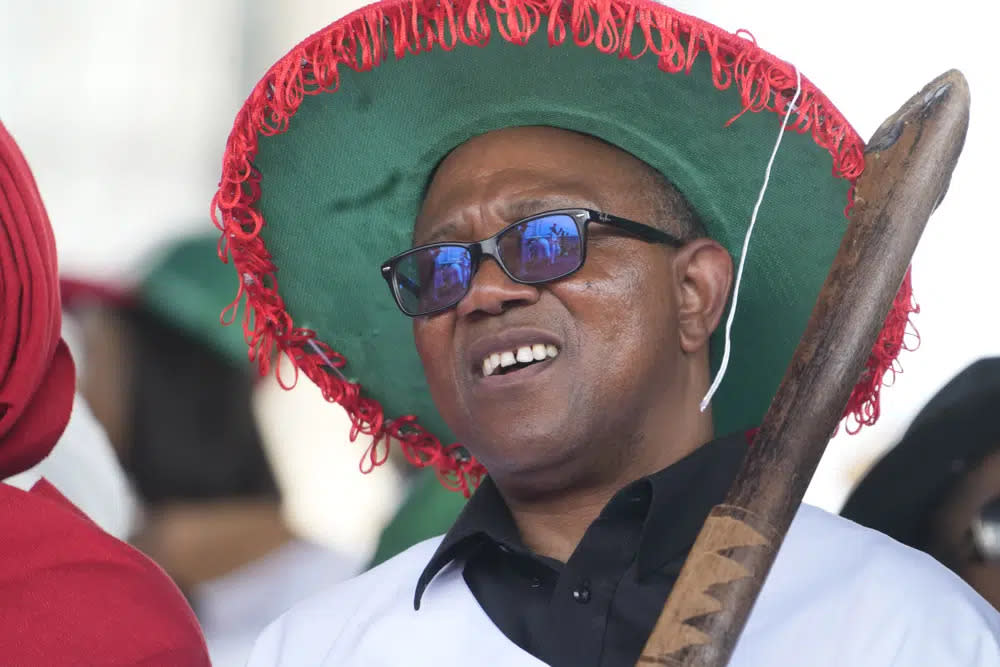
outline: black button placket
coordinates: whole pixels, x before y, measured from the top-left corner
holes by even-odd
[[[427,567],[420,581],[434,574],[451,559],[464,560],[463,575],[472,594],[493,623],[515,644],[548,665],[609,667],[635,664],[689,549],[711,507],[721,502],[745,455],[747,442],[742,432],[705,445],[681,461],[622,489],[602,511],[600,520],[583,537],[568,565],[530,552],[519,539],[518,530],[497,489],[487,477]],[[466,538],[477,533],[481,537],[475,541]]]
[[[550,617],[551,641],[556,642],[549,656],[559,656],[559,662],[552,665],[600,666],[609,613],[620,579],[611,573],[623,573],[633,560],[640,533],[641,517],[622,516],[619,512],[601,517],[591,525],[574,553],[561,572],[550,602]]]

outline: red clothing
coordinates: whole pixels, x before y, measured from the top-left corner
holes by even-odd
[[[21,667],[82,665],[192,667],[209,667],[210,663],[197,620],[179,590],[157,565],[134,549],[103,532],[43,479],[29,493],[0,483],[0,533],[3,545],[0,555],[0,660],[3,664]]]
[[[74,394],[74,370],[71,357],[61,338],[61,311],[54,236],[32,174],[17,145],[0,123],[0,480],[29,468],[48,455],[68,422]]]
[[[43,479],[28,493],[0,482],[0,663],[17,667],[119,666],[210,667],[204,640],[192,611],[172,581],[150,559],[101,530]],[[0,123],[0,480],[23,471],[47,456],[63,433],[71,413],[75,382],[73,361],[60,334],[61,316],[54,236],[31,172],[16,144]]]

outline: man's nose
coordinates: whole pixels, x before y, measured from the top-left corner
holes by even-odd
[[[537,286],[518,283],[510,279],[492,257],[484,257],[473,278],[468,292],[458,304],[456,308],[458,316],[463,317],[478,314],[498,315],[510,308],[519,305],[528,305],[538,302],[540,291]]]

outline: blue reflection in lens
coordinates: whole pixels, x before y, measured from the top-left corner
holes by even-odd
[[[520,280],[539,282],[558,278],[579,268],[581,258],[581,246],[578,227],[574,219],[565,213],[530,220],[508,230],[499,244],[504,261],[510,271]]]
[[[435,248],[430,251],[433,255],[433,289],[435,293],[443,297],[454,293],[456,289],[464,290],[469,280],[471,273],[471,258],[466,248],[445,246],[446,247]]]
[[[465,295],[471,279],[472,270],[470,253],[464,247],[448,246],[439,246],[416,254],[421,265],[420,273],[421,277],[417,311],[428,312],[447,307],[456,303]]]
[[[411,314],[421,314],[447,307],[454,304],[464,296],[471,278],[472,270],[470,253],[464,247],[450,246],[439,246],[419,250],[404,257],[397,263],[395,272],[398,295],[406,311]]]

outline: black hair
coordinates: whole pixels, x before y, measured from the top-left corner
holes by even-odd
[[[683,240],[688,240],[707,236],[707,232],[702,222],[683,194],[660,172],[640,159],[645,173],[641,186],[645,197],[654,213],[654,219],[649,221],[649,224],[676,235]]]
[[[253,381],[250,371],[236,367],[215,351],[142,309],[119,311],[129,330],[131,357],[130,408],[123,464],[142,498],[152,505],[173,500],[199,500],[245,497],[278,499],[280,494],[258,430],[252,408]]]

